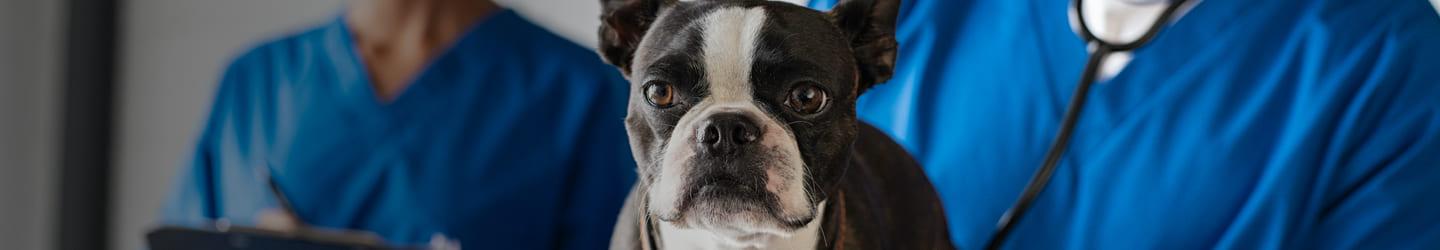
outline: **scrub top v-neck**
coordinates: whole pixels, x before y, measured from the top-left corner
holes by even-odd
[[[1427,1],[1301,0],[1203,0],[1165,27],[1153,41],[1134,51],[1128,66],[1093,87],[1070,143],[1051,180],[1003,246],[1018,249],[1436,249],[1440,247],[1440,155],[1440,17]],[[1070,26],[1070,0],[903,0],[897,34],[900,47],[894,79],[865,93],[857,109],[863,119],[888,132],[921,161],[944,202],[953,239],[960,249],[982,248],[1040,163],[1079,78],[1087,55],[1087,47]],[[810,5],[827,9],[836,0],[815,0]]]
[[[252,224],[258,211],[278,207],[260,174],[269,171],[302,220],[316,226],[374,231],[390,242],[409,244],[425,243],[438,233],[457,240],[461,245],[513,249],[588,248],[607,244],[614,219],[635,176],[623,125],[629,83],[593,52],[546,31],[507,9],[480,20],[418,74],[409,86],[388,102],[377,97],[342,17],[322,26],[265,43],[236,58],[226,71],[192,159],[181,176],[164,215],[166,223],[194,224],[222,218],[239,225]]]

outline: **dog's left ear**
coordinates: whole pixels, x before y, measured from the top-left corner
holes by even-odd
[[[863,92],[875,85],[889,80],[893,75],[898,45],[895,36],[895,29],[897,17],[900,6],[900,0],[844,0],[837,4],[829,13],[835,23],[849,38],[859,72],[859,90]]]
[[[601,25],[599,29],[599,50],[606,62],[621,69],[622,73],[628,76],[630,72],[631,61],[638,46],[645,34],[657,17],[661,8],[673,4],[677,0],[600,0],[602,6]]]

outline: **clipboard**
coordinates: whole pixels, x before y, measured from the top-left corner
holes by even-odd
[[[317,250],[394,250],[425,249],[418,247],[401,247],[389,246],[371,234],[312,231],[282,232],[248,227],[229,227],[222,230],[173,226],[164,226],[149,232],[145,237],[151,250],[190,250],[194,249],[237,250],[263,249],[286,250],[292,249]]]
[[[403,247],[389,245],[379,236],[369,232],[325,229],[310,226],[301,221],[296,229],[291,231],[278,231],[252,227],[232,226],[223,219],[202,227],[162,226],[147,233],[146,240],[151,250],[246,250],[250,249],[299,250],[418,250],[430,248],[413,246]],[[295,212],[292,204],[282,191],[268,167],[256,169],[265,182],[284,212],[293,216]]]

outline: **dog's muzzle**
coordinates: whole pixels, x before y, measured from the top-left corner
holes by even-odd
[[[767,116],[753,105],[702,105],[681,119],[666,146],[655,184],[650,187],[650,209],[659,219],[686,227],[691,226],[703,228],[753,228],[766,231],[786,231],[799,221],[808,221],[815,210],[807,197],[804,181],[804,164],[793,136],[773,118]]]

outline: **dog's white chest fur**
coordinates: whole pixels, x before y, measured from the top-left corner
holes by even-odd
[[[731,249],[815,249],[821,239],[820,228],[825,210],[826,202],[822,202],[818,205],[816,217],[803,227],[787,235],[782,235],[766,233],[757,233],[751,236],[736,238],[715,234],[705,230],[677,228],[670,223],[662,222],[658,223],[660,249],[685,249],[708,250]]]

